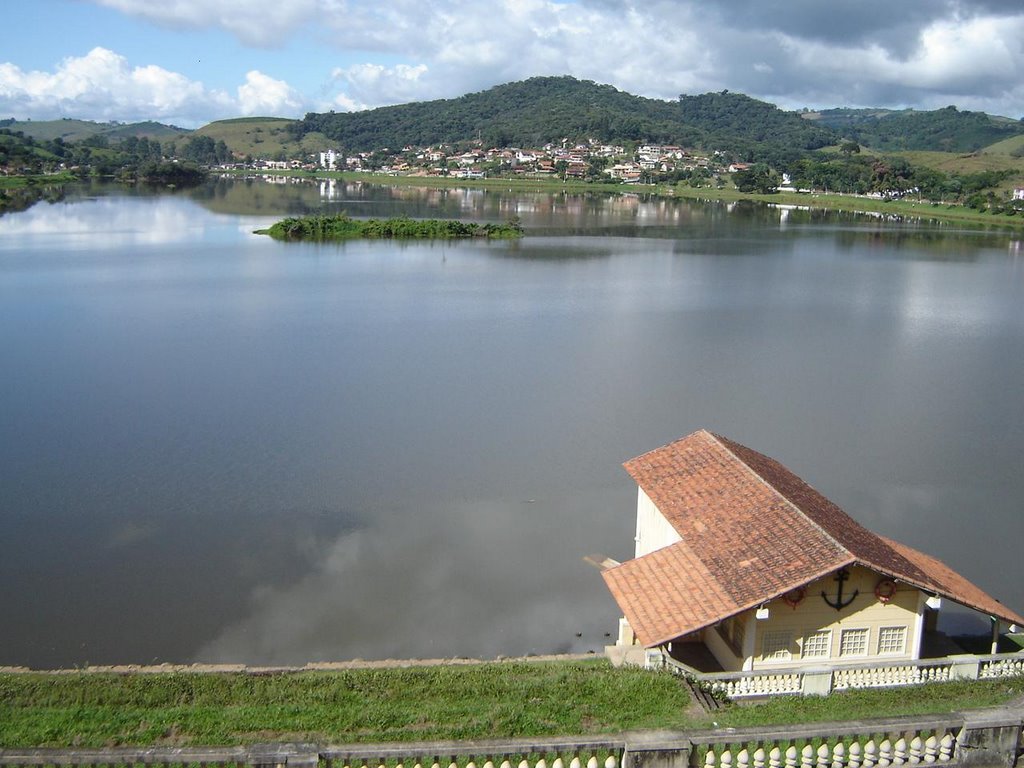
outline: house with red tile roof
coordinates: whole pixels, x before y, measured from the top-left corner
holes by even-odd
[[[788,693],[809,688],[800,670],[828,670],[829,690],[886,679],[878,670],[903,668],[907,683],[936,678],[981,676],[1000,659],[995,643],[1001,630],[1024,628],[1024,618],[935,558],[864,528],[843,510],[775,460],[721,436],[703,430],[625,462],[625,468],[638,484],[635,558],[620,564],[606,562],[601,574],[623,613],[617,644],[609,649],[611,657],[669,665],[686,673],[741,681],[728,691],[733,695],[762,690],[752,682],[761,677],[787,677]],[[933,630],[943,599],[990,617],[993,625],[992,657],[964,667],[936,669],[928,658],[961,651]],[[1024,673],[1024,655],[1015,655],[1009,667]]]

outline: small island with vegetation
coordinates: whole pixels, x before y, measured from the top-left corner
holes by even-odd
[[[400,217],[385,219],[354,219],[343,213],[332,215],[318,215],[285,218],[267,229],[257,230],[255,234],[266,234],[276,239],[293,241],[308,240],[319,241],[360,239],[457,239],[468,238],[511,239],[523,236],[523,229],[517,217],[503,224],[488,223],[484,224],[454,220],[422,220]]]

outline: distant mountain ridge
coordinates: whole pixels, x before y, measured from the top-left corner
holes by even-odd
[[[1024,118],[1017,120],[970,111],[960,111],[954,105],[934,111],[837,108],[804,115],[812,121],[820,123],[852,140],[876,150],[885,151],[919,151],[976,152],[996,143],[1024,133]]]
[[[926,151],[973,153],[998,145],[997,153],[1020,158],[1024,152],[1024,118],[1018,120],[948,107],[933,111],[837,108],[818,111],[791,112],[740,93],[727,91],[662,100],[633,95],[613,87],[567,76],[530,78],[453,98],[396,105],[355,112],[308,113],[303,119],[250,117],[213,121],[195,132],[153,121],[125,123],[65,119],[46,121],[0,120],[0,126],[44,142],[59,139],[71,143],[102,137],[114,145],[130,136],[180,144],[194,135],[223,140],[236,156],[301,156],[334,146],[350,152],[480,142],[488,146],[538,147],[552,141],[593,139],[609,143],[655,143],[724,150],[737,157],[781,164],[810,151],[852,140],[877,152]]]
[[[192,132],[188,130],[154,121],[145,121],[130,123],[108,122],[99,122],[69,118],[55,120],[0,120],[0,127],[21,132],[39,141],[50,141],[59,138],[67,142],[75,142],[98,136],[102,136],[115,143],[129,137],[153,139],[162,141],[182,137]]]
[[[592,139],[610,142],[634,141],[693,146],[728,145],[753,150],[764,149],[806,151],[835,143],[838,135],[830,128],[802,119],[800,115],[737,93],[725,91],[664,101],[632,95],[610,86],[565,76],[529,78],[456,98],[413,103],[349,113],[310,113],[289,128],[297,137],[316,131],[352,151],[367,151],[384,147],[425,146],[478,140],[490,146],[536,146],[565,139],[573,140]]]

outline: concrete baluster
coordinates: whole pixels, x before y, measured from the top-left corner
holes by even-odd
[[[570,762],[569,768],[582,768],[580,760],[578,756],[574,756]]]
[[[587,768],[598,768],[599,764],[598,763],[597,757],[592,755],[589,759],[587,763]]]
[[[535,766],[535,768],[547,768],[547,764],[544,758],[542,756],[538,761]]]
[[[947,732],[939,741],[938,762],[948,762],[952,760],[955,746],[955,740],[952,734]]]
[[[760,747],[754,751],[752,756],[753,768],[765,768],[766,760],[766,754],[763,748]]]
[[[909,744],[909,755],[908,760],[910,764],[915,765],[922,763],[923,749],[923,742],[919,735],[915,735],[911,740]]]
[[[832,768],[845,768],[846,762],[846,756],[845,747],[842,742],[838,742],[832,750],[832,759],[831,764]]]
[[[520,761],[518,768],[531,768],[530,764],[524,759]]]
[[[471,760],[465,765],[465,768],[477,768],[475,761]],[[384,766],[379,767],[384,768]]]
[[[768,764],[769,768],[781,768],[782,764],[782,752],[778,746],[774,746],[768,753]]]
[[[798,751],[795,745],[791,745],[786,749],[785,756],[785,768],[796,768],[798,765]]]
[[[565,768],[561,757],[556,757],[552,763],[551,768]]]
[[[617,768],[618,764],[618,761],[615,755],[609,755],[604,762],[604,768]]]
[[[862,748],[859,741],[853,741],[849,749],[849,758],[847,764],[849,768],[860,768],[862,761]]]
[[[720,768],[732,768],[733,760],[733,756],[730,750],[726,749],[721,755],[719,764]]]
[[[894,752],[892,761],[894,765],[903,765],[907,763],[908,753],[907,743],[905,738],[901,737],[894,743]]]
[[[736,760],[736,768],[749,768],[750,764],[750,755],[747,749],[743,748],[737,753]]]
[[[878,762],[878,747],[873,739],[869,739],[865,744],[862,764],[864,768],[874,768]]]
[[[801,751],[801,768],[813,768],[815,762],[814,758],[815,754],[814,748],[810,744],[806,744]]]
[[[881,768],[887,768],[892,764],[893,752],[892,742],[886,737],[879,745],[879,751],[878,766]]]
[[[715,752],[713,750],[709,749],[705,755],[704,762],[705,768],[716,768],[717,765]]]
[[[512,768],[510,761],[507,757],[501,762],[500,768]]]
[[[936,762],[938,754],[939,739],[933,734],[926,739],[924,743],[924,749],[923,760],[926,764],[930,764]]]
[[[823,742],[816,751],[816,766],[819,768],[829,768],[830,764],[831,751],[827,743],[828,742]]]

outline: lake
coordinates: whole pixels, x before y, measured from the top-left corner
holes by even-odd
[[[513,655],[600,650],[616,629],[617,607],[585,555],[632,555],[636,489],[620,463],[702,427],[778,459],[868,527],[941,558],[1017,611],[1024,609],[1024,400],[1024,234],[849,214],[609,195],[219,180],[191,192],[143,195],[100,185],[68,189],[63,200],[0,217],[0,598],[0,665],[56,666],[165,662],[287,664],[350,659]],[[356,216],[435,216],[497,221],[520,215],[529,235],[519,242],[282,244],[251,233],[284,215],[338,209]]]

